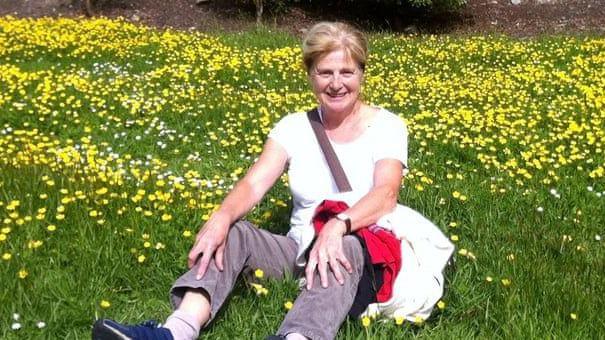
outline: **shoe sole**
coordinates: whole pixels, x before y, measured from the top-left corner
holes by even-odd
[[[103,320],[97,320],[93,326],[92,335],[92,340],[131,340],[133,339],[125,335],[118,330],[104,323]]]

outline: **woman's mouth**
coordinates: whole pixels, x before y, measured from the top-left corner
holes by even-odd
[[[328,96],[332,98],[339,98],[343,97],[348,93],[344,92],[342,93],[327,93]]]

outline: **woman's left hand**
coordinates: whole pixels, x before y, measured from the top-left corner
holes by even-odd
[[[346,227],[343,222],[336,219],[332,219],[324,226],[318,236],[310,253],[305,272],[307,289],[313,288],[313,282],[316,268],[318,270],[322,287],[327,288],[329,284],[327,270],[328,272],[328,266],[334,275],[337,282],[344,285],[344,276],[340,269],[341,265],[351,274],[353,268],[345,256],[343,248],[343,237],[346,231]]]

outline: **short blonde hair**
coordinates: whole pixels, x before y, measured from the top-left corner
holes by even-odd
[[[362,71],[365,69],[368,52],[367,39],[363,33],[355,28],[345,23],[339,22],[319,22],[309,29],[303,40],[302,46],[303,56],[303,62],[308,74],[319,59],[334,51],[342,49],[351,58],[357,63]]]

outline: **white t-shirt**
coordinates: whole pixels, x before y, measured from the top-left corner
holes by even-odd
[[[351,207],[372,189],[375,162],[387,158],[399,160],[407,168],[407,129],[401,118],[386,110],[381,108],[372,119],[364,132],[352,142],[346,143],[331,142],[352,188],[350,192],[340,194],[305,112],[291,114],[282,118],[269,133],[269,137],[282,146],[288,154],[288,172],[289,186],[293,199],[293,209],[290,220],[291,228],[287,235],[299,244],[297,265],[305,265],[302,256],[314,237],[314,232],[311,222],[316,207],[325,199],[345,201]]]

